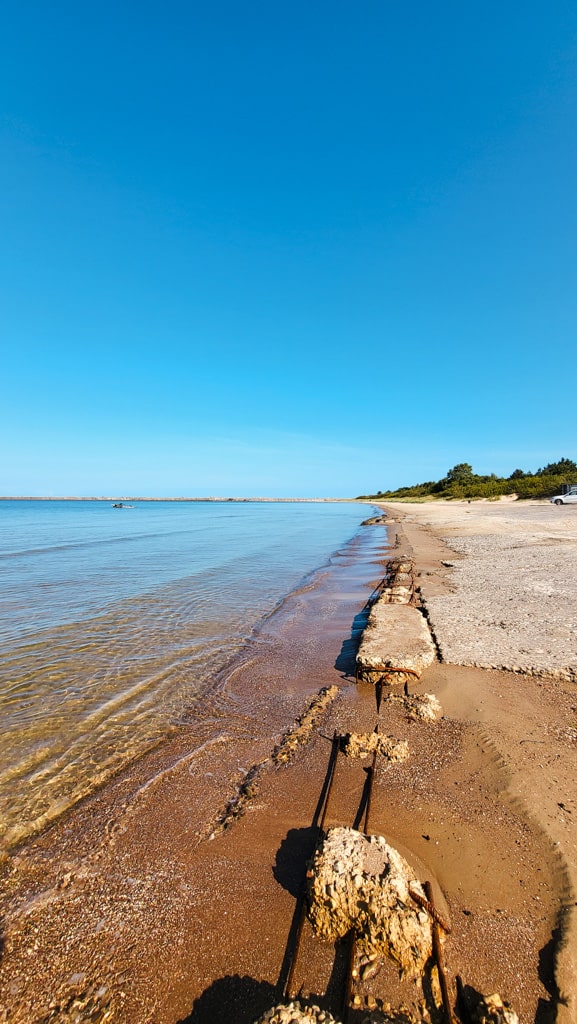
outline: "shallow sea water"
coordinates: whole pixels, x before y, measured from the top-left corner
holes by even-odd
[[[350,541],[368,510],[352,503],[143,502],[130,509],[113,510],[108,502],[92,501],[0,501],[0,842],[7,847],[32,834],[140,754],[162,740],[196,700],[206,700],[215,676],[244,646],[260,620]]]

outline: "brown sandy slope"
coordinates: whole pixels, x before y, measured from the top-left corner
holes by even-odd
[[[333,732],[370,731],[377,720],[374,688],[356,686],[352,678],[355,635],[366,600],[382,570],[375,560],[385,535],[382,527],[370,527],[355,549],[314,586],[292,597],[255,638],[244,659],[218,683],[210,715],[194,717],[173,739],[13,857],[4,867],[2,906],[4,947],[0,968],[1,1020],[31,1024],[50,1021],[189,1022],[249,1022],[277,999],[287,972],[289,939],[306,860],[317,835],[311,826],[326,773]],[[575,790],[575,683],[504,672],[435,664],[415,690],[438,693],[445,715],[437,724],[409,721],[398,705],[383,704],[379,717],[380,731],[409,741],[409,760],[377,769],[371,809],[370,830],[383,834],[413,864],[420,877],[433,880],[438,902],[454,926],[444,949],[448,973],[485,992],[498,991],[513,1004],[523,1022],[554,1020],[557,1005],[554,958],[573,897]],[[345,951],[314,940],[306,925],[294,981],[339,1015]],[[341,688],[313,734],[285,766],[275,766],[269,758],[284,729],[323,686],[336,684]],[[410,544],[430,591],[445,589],[447,550],[428,525],[414,519],[400,531],[399,544]],[[340,756],[326,824],[354,824],[366,776],[362,765]],[[359,995],[417,1007],[422,993],[414,983],[402,983],[386,964]],[[247,799],[245,812],[229,829],[214,831],[219,814],[244,780]],[[563,956],[558,978],[564,992],[570,984],[570,957]]]

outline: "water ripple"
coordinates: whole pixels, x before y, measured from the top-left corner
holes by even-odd
[[[277,606],[284,596],[354,534],[363,511],[353,505],[237,505],[142,506],[120,521],[101,503],[0,502],[0,549],[4,584],[0,604],[0,840],[9,847],[37,830],[162,738],[199,702],[205,702],[216,672],[244,645],[256,622]]]

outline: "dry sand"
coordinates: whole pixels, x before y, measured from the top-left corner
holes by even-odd
[[[192,719],[172,740],[62,820],[5,864],[2,883],[3,955],[0,965],[1,1019],[20,1024],[83,1021],[247,1024],[278,1001],[286,977],[297,899],[316,837],[312,824],[326,774],[333,732],[370,732],[376,721],[375,688],[354,683],[354,649],[366,601],[382,570],[362,542],[351,560],[310,590],[294,596],[265,626],[242,661],[218,681],[211,722]],[[371,828],[401,852],[422,880],[432,880],[439,905],[453,926],[444,951],[448,973],[485,992],[497,991],[511,1002],[523,1021],[576,1020],[573,925],[576,863],[577,686],[570,676],[576,649],[565,642],[575,624],[577,509],[494,504],[440,505],[390,507],[389,543],[412,549],[440,649],[453,642],[449,625],[460,618],[472,643],[482,633],[492,640],[489,664],[509,664],[509,629],[479,621],[479,591],[461,568],[481,551],[450,548],[469,538],[510,538],[510,548],[574,551],[571,567],[556,561],[540,610],[555,607],[555,655],[550,665],[515,662],[518,668],[563,671],[558,677],[438,663],[428,669],[414,692],[435,692],[445,712],[437,723],[410,720],[400,703],[383,703],[379,717],[381,731],[409,742],[409,759],[378,768],[371,807]],[[314,939],[306,925],[294,983],[339,1017],[346,950]],[[270,756],[282,732],[321,687],[336,684],[340,689],[308,742],[300,745],[285,765],[275,765]],[[361,763],[340,757],[326,824],[350,825],[359,820],[365,774]],[[358,996],[417,1007],[423,994],[384,963]],[[220,815],[244,781],[245,813],[225,830],[214,829]],[[514,560],[495,590],[525,608]],[[489,558],[498,573],[506,551],[497,541]],[[382,527],[372,526],[370,536],[385,537]],[[365,1014],[355,1009],[348,1020],[360,1021]]]

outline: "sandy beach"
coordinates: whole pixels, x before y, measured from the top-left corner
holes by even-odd
[[[377,768],[371,807],[371,830],[384,836],[434,888],[436,901],[453,928],[444,948],[447,973],[486,994],[498,992],[512,1004],[522,1023],[577,1020],[576,914],[577,854],[575,779],[577,768],[577,509],[527,503],[387,504],[389,527],[367,526],[375,542],[360,545],[315,587],[294,594],[262,627],[246,654],[214,683],[218,695],[211,720],[191,724],[2,864],[2,939],[0,1020],[25,1024],[109,1020],[136,1023],[250,1022],[279,999],[286,982],[299,895],[317,834],[315,822],[335,733],[372,731],[377,720],[375,688],[354,682],[354,656],[368,598],[393,552],[412,556],[422,603],[440,656],[412,689],[437,695],[444,715],[436,724],[409,719],[402,705],[384,701],[378,716],[380,731],[409,742],[409,760]],[[293,986],[339,1017],[346,949],[316,940],[305,924]],[[360,991],[349,1021],[365,1020],[370,1006],[404,1005],[417,1015],[428,995],[385,963]],[[326,824],[352,824],[358,819],[366,773],[360,764],[339,758]],[[335,686],[309,731],[294,725],[324,688]]]
[[[522,810],[544,835],[559,858],[565,880],[560,914],[554,938],[558,1020],[577,1020],[577,939],[575,931],[575,897],[577,890],[577,839],[574,822],[576,810],[574,784],[577,750],[577,515],[571,506],[558,509],[548,503],[500,502],[412,504],[388,506],[389,518],[396,518],[418,561],[424,605],[444,664],[430,669],[429,680],[439,680],[437,691],[446,711],[477,725],[499,760],[507,799]]]

